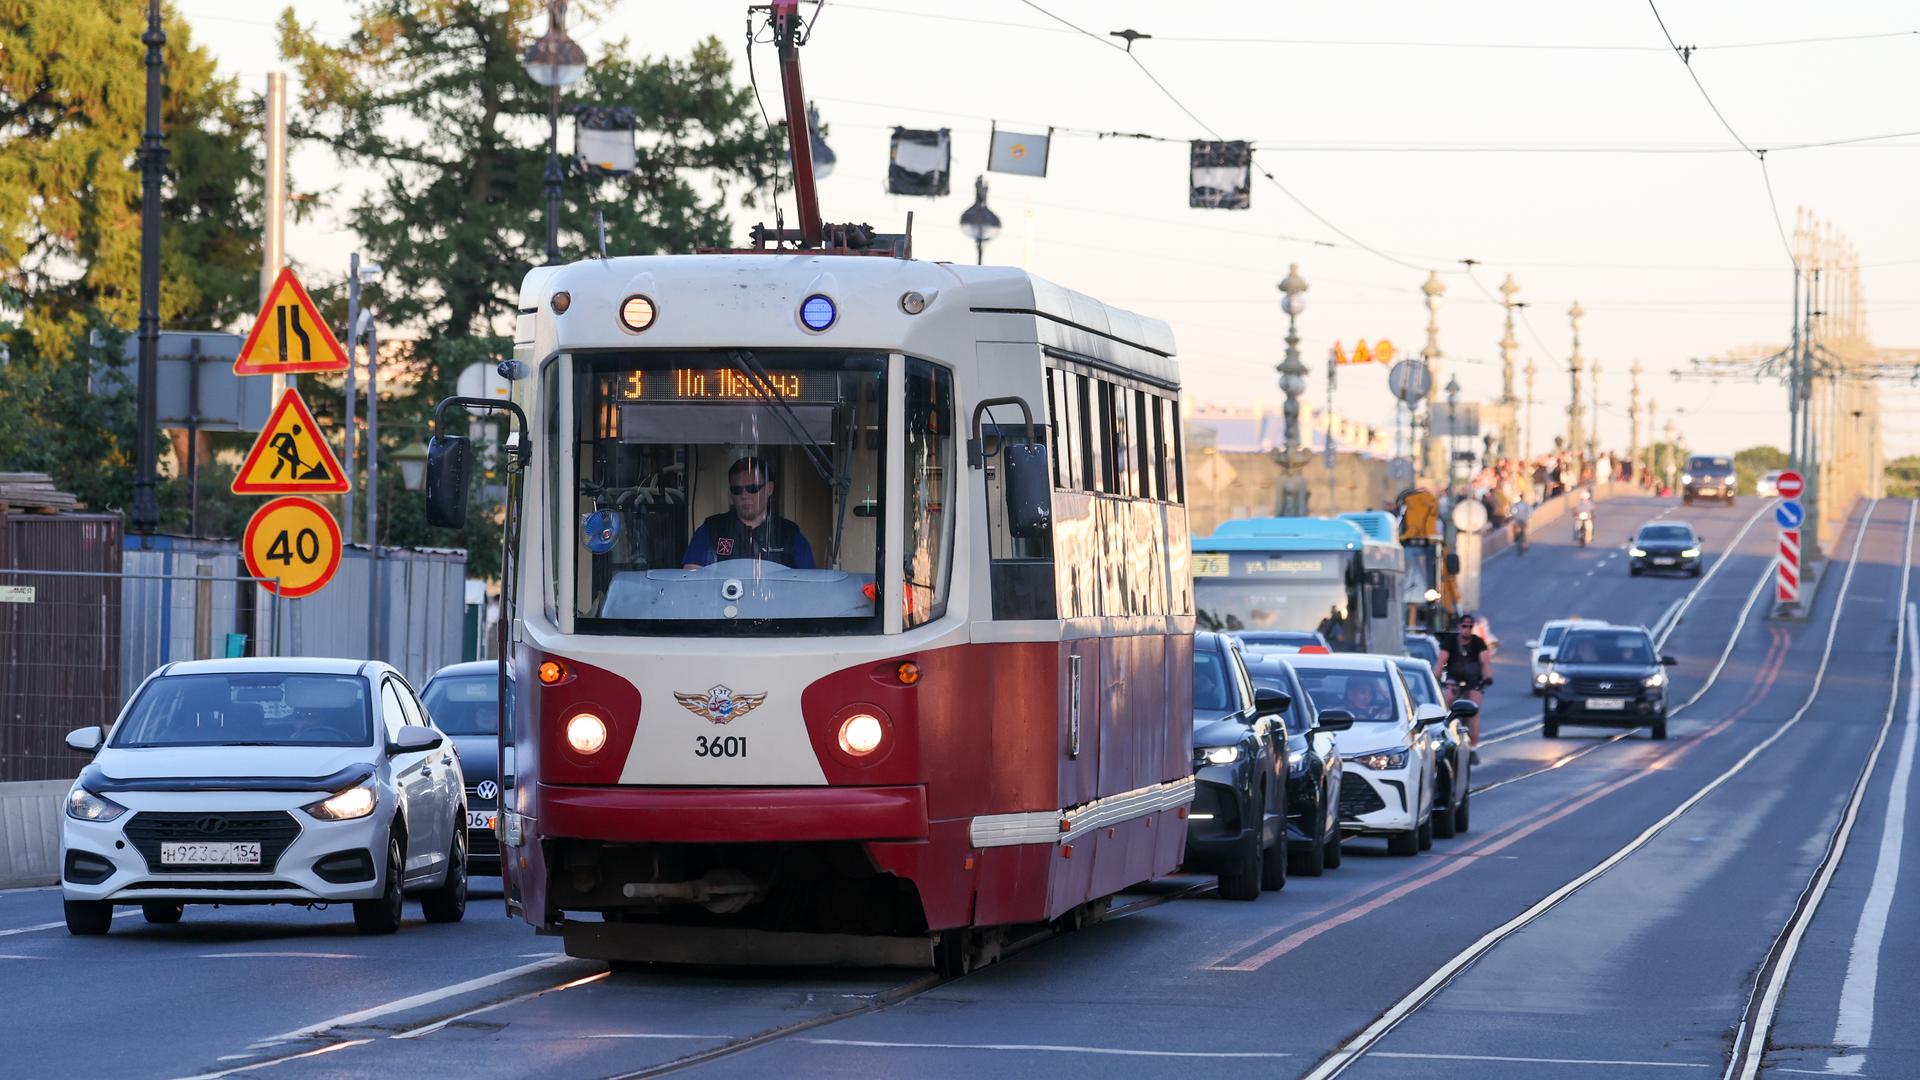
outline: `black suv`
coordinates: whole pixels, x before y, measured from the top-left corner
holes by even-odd
[[[1681,478],[1682,484],[1683,503],[1690,505],[1697,499],[1722,499],[1729,507],[1734,503],[1737,487],[1737,473],[1732,457],[1713,455],[1694,455],[1689,458]]]
[[[1685,523],[1649,522],[1641,526],[1630,545],[1629,575],[1637,577],[1647,572],[1677,572],[1699,577],[1703,571],[1701,539],[1691,526]]]
[[[1545,680],[1543,736],[1557,739],[1562,723],[1633,728],[1648,726],[1654,739],[1666,739],[1668,677],[1664,669],[1677,661],[1657,654],[1650,634],[1644,628],[1612,626],[1569,629],[1562,639]]]
[[[1184,870],[1218,874],[1218,894],[1230,900],[1256,900],[1262,891],[1283,888],[1287,872],[1288,780],[1288,733],[1283,716],[1292,704],[1291,695],[1267,688],[1256,688],[1250,679],[1238,644],[1220,633],[1202,632],[1195,634],[1193,665],[1193,740],[1196,780],[1194,801],[1190,809]]]

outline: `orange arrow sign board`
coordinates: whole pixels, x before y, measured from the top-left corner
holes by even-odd
[[[296,598],[309,595],[325,586],[338,569],[342,552],[342,536],[332,516],[318,504],[297,497],[282,497],[263,505],[250,520],[244,534],[243,551],[247,567],[255,577],[271,579],[262,586],[284,598]]]
[[[348,358],[291,269],[282,270],[273,285],[253,327],[237,357],[234,368],[236,375],[305,374],[344,371],[349,368]]]
[[[315,494],[348,492],[351,487],[345,473],[318,430],[310,411],[296,390],[287,389],[235,477],[231,490],[237,494]]]

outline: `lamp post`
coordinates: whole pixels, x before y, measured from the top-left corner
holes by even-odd
[[[1665,425],[1664,431],[1666,436],[1667,456],[1665,473],[1668,487],[1672,487],[1677,464],[1678,452],[1675,423],[1670,418]]]
[[[1518,401],[1514,391],[1515,357],[1518,345],[1514,332],[1514,313],[1517,308],[1525,306],[1516,302],[1513,297],[1521,290],[1510,273],[1500,287],[1505,311],[1504,334],[1499,344],[1502,361],[1502,390],[1500,402],[1503,407],[1499,438],[1501,453],[1505,456],[1517,456],[1518,426]]]
[[[1523,372],[1526,386],[1526,409],[1524,443],[1524,457],[1531,458],[1532,442],[1535,382],[1538,368],[1530,357]]]
[[[962,230],[976,245],[977,265],[984,265],[984,245],[995,238],[1001,230],[1001,222],[997,215],[986,205],[987,187],[983,175],[976,177],[976,198],[974,203],[962,213],[960,220]]]
[[[1430,475],[1436,440],[1432,436],[1432,416],[1438,382],[1438,361],[1443,354],[1438,344],[1438,331],[1437,314],[1447,288],[1436,272],[1431,270],[1428,279],[1424,282],[1421,290],[1425,298],[1424,302],[1430,315],[1426,330],[1426,342],[1421,354],[1431,376],[1428,386],[1426,418],[1426,436],[1421,443],[1423,465]]]
[[[131,514],[133,532],[145,535],[156,531],[161,520],[157,494],[156,443],[159,437],[157,406],[161,248],[160,240],[162,187],[168,154],[161,127],[162,82],[166,39],[159,0],[149,0],[148,27],[141,40],[146,46],[146,127],[137,153],[142,177],[141,255],[136,392],[136,467]]]
[[[1640,424],[1641,394],[1640,380],[1645,371],[1637,358],[1629,370],[1631,382],[1629,411],[1630,427],[1628,459],[1629,466],[1635,473],[1634,479],[1638,481],[1640,466],[1639,458],[1641,429]]]
[[[550,146],[544,177],[547,201],[546,228],[546,262],[551,264],[559,262],[558,229],[563,176],[558,153],[558,103],[561,89],[578,81],[584,76],[587,62],[585,51],[565,33],[566,0],[548,0],[549,28],[529,49],[523,58],[523,64],[533,82],[549,89]]]
[[[1591,399],[1590,433],[1588,439],[1588,456],[1594,462],[1596,471],[1596,480],[1601,480],[1597,473],[1599,459],[1598,428],[1600,417],[1600,391],[1599,387],[1601,367],[1600,361],[1596,358],[1592,363],[1589,381],[1589,388]]]
[[[393,457],[397,464],[405,487],[411,492],[423,491],[428,454],[427,446],[417,440],[394,452]]]
[[[1289,317],[1284,360],[1278,367],[1280,387],[1284,395],[1284,445],[1281,458],[1283,477],[1280,487],[1279,516],[1303,516],[1307,513],[1308,494],[1303,478],[1298,475],[1302,463],[1300,452],[1299,397],[1307,390],[1306,368],[1299,358],[1296,319],[1306,306],[1303,296],[1310,286],[1298,273],[1298,264],[1290,264],[1288,275],[1277,286],[1282,295],[1281,309]]]
[[[1457,411],[1460,389],[1457,378],[1450,376],[1445,391],[1449,410],[1448,465],[1446,474],[1449,489],[1454,485],[1459,436],[1457,418]]]

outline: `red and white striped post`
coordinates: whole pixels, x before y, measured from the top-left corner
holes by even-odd
[[[1797,604],[1799,596],[1801,571],[1800,564],[1800,529],[1781,529],[1780,533],[1779,554],[1777,565],[1777,601],[1781,604]]]

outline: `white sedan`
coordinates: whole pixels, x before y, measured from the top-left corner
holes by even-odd
[[[467,884],[464,784],[455,748],[431,722],[400,673],[383,663],[357,660],[259,658],[169,664],[145,679],[106,734],[91,726],[68,734],[69,747],[96,756],[70,789],[62,828],[62,884],[67,928],[77,936],[107,933],[115,905],[139,905],[149,923],[176,923],[188,904],[351,902],[356,926],[362,933],[391,933],[400,926],[403,894],[417,893],[428,921],[455,922],[464,914]]]
[[[1298,654],[1287,659],[1317,708],[1321,722],[1352,718],[1352,726],[1335,734],[1336,746],[1344,764],[1338,804],[1342,834],[1386,837],[1390,854],[1409,857],[1432,846],[1437,753],[1428,726],[1446,722],[1447,709],[1436,705],[1414,706],[1392,658],[1360,654]]]
[[[1784,470],[1772,470],[1763,474],[1756,482],[1756,494],[1762,497],[1775,497],[1779,496],[1778,481]]]

